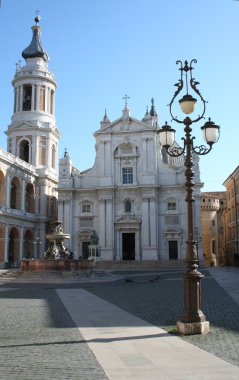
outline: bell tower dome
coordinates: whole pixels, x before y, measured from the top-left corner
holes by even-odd
[[[42,28],[39,26],[40,18],[38,14],[35,18],[35,25],[32,26],[32,39],[29,45],[23,50],[22,55],[25,61],[25,65],[16,64],[16,72],[12,83],[14,90],[14,110],[10,124],[6,133],[8,137],[8,141],[7,148],[9,152],[23,160],[37,167],[41,175],[46,170],[49,176],[57,177],[58,145],[60,135],[56,127],[55,114],[55,102],[56,82],[54,76],[48,69],[48,62],[49,58],[42,45],[41,40],[41,34]]]

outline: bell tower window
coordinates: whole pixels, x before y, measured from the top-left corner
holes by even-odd
[[[19,147],[19,155],[20,159],[21,159],[29,163],[29,142],[26,140],[22,140]]]
[[[28,84],[23,86],[23,108],[22,106],[23,111],[30,111],[31,109],[32,90],[32,86]]]

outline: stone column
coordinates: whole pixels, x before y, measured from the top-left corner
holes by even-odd
[[[155,197],[151,197],[150,199],[149,197],[149,209],[150,227],[150,242],[152,247],[156,247],[157,241],[157,231],[156,210],[156,199]]]
[[[7,174],[6,179],[6,207],[9,208],[10,208],[10,203],[11,187],[11,179],[9,174]]]
[[[142,242],[143,248],[149,246],[149,242],[150,238],[149,233],[150,228],[149,217],[149,209],[148,198],[144,197],[142,200]]]
[[[20,88],[20,102],[19,107],[20,105],[19,109],[20,113],[23,109],[23,85],[21,85]]]
[[[39,111],[40,109],[40,84],[37,84],[36,93],[36,110]]]
[[[23,255],[23,251],[24,241],[23,237],[24,229],[21,225],[20,230],[20,240],[19,255],[19,260],[22,261]],[[25,252],[24,255],[25,257]]]
[[[22,180],[22,186],[21,201],[21,210],[24,211],[25,211],[25,202],[26,198],[25,200],[26,196],[25,198],[26,194],[26,182],[24,178]]]
[[[5,243],[4,246],[4,262],[7,263],[8,261],[8,255],[9,239],[9,226],[7,223],[5,226],[4,242]]]
[[[34,106],[35,92],[35,84],[32,84],[32,90],[31,105],[31,111],[34,111]]]
[[[99,222],[100,220],[99,227],[99,239],[101,247],[104,248],[106,247],[106,228],[105,224],[106,214],[106,205],[105,198],[104,200],[103,198],[99,200]]]

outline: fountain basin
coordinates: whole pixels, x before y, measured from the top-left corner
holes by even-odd
[[[36,259],[30,260],[26,259],[21,262],[20,271],[39,272],[50,272],[73,271],[78,271],[90,269],[95,267],[95,262],[92,260],[85,260],[65,259],[67,260],[61,259],[46,259],[48,260],[40,259]]]

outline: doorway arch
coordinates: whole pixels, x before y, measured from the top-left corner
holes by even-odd
[[[34,256],[34,245],[35,245],[33,232],[30,230],[26,230],[24,236],[24,237],[23,256],[28,259],[33,258]]]

